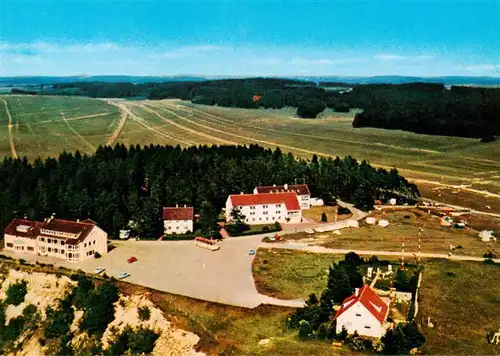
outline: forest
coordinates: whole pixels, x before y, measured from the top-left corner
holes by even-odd
[[[317,83],[287,79],[265,78],[248,78],[205,81],[199,82],[131,83],[99,83],[95,82],[54,84],[38,91],[39,94],[66,95],[75,95],[106,98],[113,97],[135,99],[153,99],[178,98],[198,104],[245,108],[274,108],[293,107],[297,108],[297,116],[304,118],[315,118],[327,108],[340,112],[347,112],[352,108],[362,108],[363,112],[357,113],[353,123],[353,127],[372,127],[403,130],[426,134],[480,138],[486,142],[494,140],[496,135],[500,135],[500,88],[487,88],[456,86],[447,89],[443,84],[422,83],[351,85],[347,87],[341,83]],[[32,87],[28,94],[35,94]]]
[[[27,218],[40,221],[54,214],[56,218],[69,219],[93,219],[112,237],[117,237],[120,229],[124,229],[131,220],[136,233],[143,237],[157,237],[162,234],[161,207],[179,204],[194,206],[195,212],[199,214],[200,235],[211,236],[218,232],[217,220],[229,194],[244,192],[251,193],[254,186],[291,183],[308,183],[313,195],[324,199],[339,198],[363,209],[373,209],[373,199],[400,197],[411,202],[420,196],[417,187],[406,180],[395,170],[375,169],[366,162],[358,162],[351,157],[339,158],[314,157],[310,160],[297,159],[291,153],[285,154],[278,148],[271,150],[257,145],[243,146],[202,146],[185,148],[169,146],[126,146],[119,144],[114,147],[102,146],[91,156],[63,152],[58,158],[38,159],[32,162],[25,159],[4,158],[0,166],[0,191],[4,192],[0,203],[0,221],[2,232],[13,217]]]

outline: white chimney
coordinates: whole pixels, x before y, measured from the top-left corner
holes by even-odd
[[[288,190],[288,184],[285,183],[284,186],[284,190]]]
[[[177,209],[179,207],[177,203],[176,206]]]
[[[240,192],[240,195],[244,195],[244,193],[242,192]]]
[[[273,184],[273,187],[276,187],[276,184]]]
[[[76,222],[79,223],[80,221],[80,219],[77,219]]]
[[[355,288],[355,297],[358,297],[359,293],[359,288]]]

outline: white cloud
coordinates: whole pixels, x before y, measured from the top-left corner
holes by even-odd
[[[455,67],[456,69],[471,72],[493,72],[498,69],[500,69],[500,65],[488,64],[479,64],[477,65],[473,65],[459,66]]]
[[[374,56],[375,61],[376,60],[383,61],[391,61],[412,60],[429,60],[434,58],[434,56],[428,55],[408,56],[401,55],[387,54],[378,54]]]

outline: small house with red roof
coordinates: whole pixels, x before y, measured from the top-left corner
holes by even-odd
[[[282,185],[275,185],[270,186],[259,186],[254,188],[254,194],[269,193],[275,193],[294,192],[297,194],[302,210],[310,209],[311,205],[311,194],[308,185],[304,184],[294,184],[290,185],[286,184]]]
[[[94,258],[96,252],[103,256],[107,254],[107,235],[93,220],[75,221],[71,221],[59,219],[49,218],[43,222],[39,222],[23,219],[14,218],[4,231],[4,249],[19,253],[27,253],[62,259],[72,262],[79,262],[90,258]]]
[[[344,300],[340,308],[337,312],[335,317],[336,321],[336,332],[340,333],[344,327],[350,335],[356,332],[360,335],[379,338],[386,333],[385,324],[389,309],[389,300],[384,300],[372,289],[368,285],[364,285],[361,289],[357,288],[354,294]]]
[[[164,233],[167,234],[184,234],[188,232],[194,232],[193,228],[194,208],[185,206],[180,208],[177,204],[176,207],[163,207]]]
[[[296,192],[281,192],[279,193],[240,194],[230,195],[226,202],[226,221],[230,223],[232,210],[237,207],[245,217],[245,222],[250,225],[255,225],[268,224],[278,222],[283,223],[287,222],[292,223],[300,223],[302,220],[302,209]]]

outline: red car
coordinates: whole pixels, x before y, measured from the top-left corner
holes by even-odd
[[[132,263],[137,261],[137,258],[135,257],[130,257],[127,261],[128,263]]]

